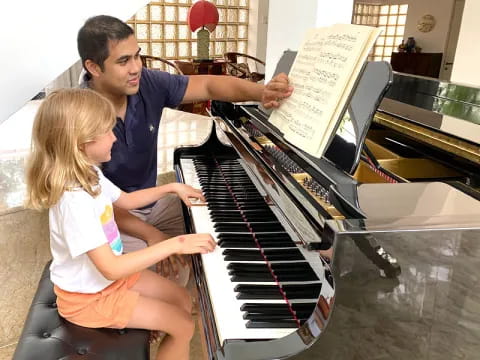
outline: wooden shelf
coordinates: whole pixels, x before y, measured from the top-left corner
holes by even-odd
[[[440,72],[442,57],[443,53],[420,53],[392,52],[391,65],[393,70],[399,72],[430,77],[434,78],[438,78]]]

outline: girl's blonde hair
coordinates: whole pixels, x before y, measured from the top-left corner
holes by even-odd
[[[105,134],[113,128],[116,120],[114,108],[110,102],[103,96],[91,90],[85,89],[62,89],[51,94],[45,99],[39,108],[34,121],[32,133],[32,150],[27,165],[26,173],[27,193],[26,206],[35,209],[42,209],[49,208],[57,203],[65,191],[76,187],[80,187],[93,196],[99,195],[98,176],[90,161],[82,150],[84,144],[94,141],[95,137]]]

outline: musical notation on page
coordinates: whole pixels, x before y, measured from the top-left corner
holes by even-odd
[[[269,121],[282,131],[286,140],[317,158],[322,156],[340,120],[340,116],[369,52],[381,30],[366,26],[337,24],[330,27],[320,28],[309,30],[304,41],[299,50],[289,75],[289,80],[294,88],[293,94],[283,102],[281,106],[272,112]]]

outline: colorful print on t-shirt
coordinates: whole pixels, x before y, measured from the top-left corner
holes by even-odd
[[[107,240],[116,256],[122,254],[123,248],[118,228],[114,220],[113,215],[113,209],[111,205],[106,205],[105,209],[100,218],[104,233],[105,233]]]

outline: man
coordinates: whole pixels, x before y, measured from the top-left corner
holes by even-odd
[[[265,108],[279,107],[280,100],[291,95],[292,89],[285,74],[280,74],[265,86],[229,76],[200,75],[188,77],[142,68],[140,50],[132,29],[125,23],[113,17],[101,15],[88,19],[78,33],[77,44],[83,66],[87,73],[85,85],[102,94],[112,102],[116,110],[117,122],[114,131],[117,140],[112,149],[111,160],[103,165],[103,172],[109,179],[123,190],[128,192],[156,185],[157,171],[157,136],[161,114],[164,107],[175,107],[182,103],[210,100],[239,101],[253,100],[262,102]],[[122,234],[125,252],[139,249],[184,232],[180,200],[173,196],[168,196],[147,208],[130,212],[115,209],[115,218]],[[163,262],[163,272],[165,276],[172,275],[167,262]],[[174,273],[179,275],[175,259],[169,259]]]

